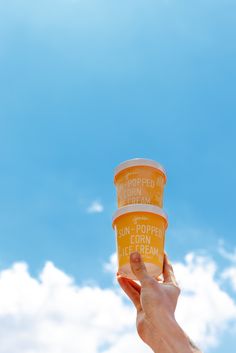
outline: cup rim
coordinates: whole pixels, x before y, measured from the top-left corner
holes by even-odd
[[[119,173],[124,170],[131,167],[140,166],[148,166],[156,169],[162,172],[165,178],[165,182],[166,184],[167,176],[166,172],[163,166],[159,163],[155,161],[150,159],[140,158],[135,158],[133,159],[127,160],[119,164],[114,170],[114,181]]]
[[[159,207],[154,205],[144,204],[134,204],[132,205],[128,205],[118,208],[113,215],[112,220],[112,226],[114,229],[114,224],[117,219],[122,216],[128,213],[140,212],[149,213],[155,214],[163,218],[166,222],[166,229],[168,225],[168,217],[167,215],[162,208]]]

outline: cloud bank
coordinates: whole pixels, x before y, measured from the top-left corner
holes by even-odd
[[[135,330],[135,312],[117,286],[103,289],[98,286],[80,286],[75,283],[72,278],[58,268],[51,262],[47,262],[37,278],[31,277],[26,263],[16,263],[11,267],[0,272],[0,353],[60,353],[64,352],[77,353],[128,353],[132,350],[138,353],[147,353],[151,351],[138,337]],[[174,263],[176,275],[182,289],[182,293],[177,311],[177,318],[187,332],[202,348],[208,350],[219,343],[218,338],[228,326],[232,322],[236,323],[236,304],[230,296],[219,284],[216,265],[213,260],[191,253],[186,256],[184,263]],[[114,265],[114,255],[111,264],[107,269],[111,270]]]

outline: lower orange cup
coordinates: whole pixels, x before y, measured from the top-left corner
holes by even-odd
[[[116,234],[116,239],[118,263],[118,273],[123,276],[132,279],[137,280],[130,267],[130,254],[136,250],[140,253],[145,264],[148,272],[152,276],[158,276],[162,273],[163,267],[165,232],[168,225],[168,221],[167,216],[163,210],[157,206],[140,204],[138,205],[131,205],[122,207],[115,212],[112,224]]]

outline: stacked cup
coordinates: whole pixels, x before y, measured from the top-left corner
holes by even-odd
[[[166,174],[164,169],[159,163],[147,159],[135,158],[122,163],[115,169],[114,181],[117,191],[118,208],[113,217],[112,225],[116,233],[116,239],[118,263],[118,271],[120,275],[133,279],[136,279],[130,267],[129,257],[132,252],[137,251],[140,253],[150,275],[154,276],[158,276],[162,273],[164,252],[165,232],[168,225],[168,221],[167,216],[162,208],[163,204],[163,193],[166,182]]]

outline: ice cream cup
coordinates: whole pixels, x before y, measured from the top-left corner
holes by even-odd
[[[150,204],[155,205],[161,207],[163,206],[163,196],[164,186],[166,182],[166,173],[163,167],[158,163],[154,161],[140,158],[135,158],[122,163],[115,169],[114,182],[116,186],[117,190],[117,195],[118,207],[121,207],[132,204]]]
[[[146,266],[148,273],[152,276],[158,276],[162,273],[164,252],[165,232],[168,225],[168,221],[167,216],[161,208],[151,205],[130,205],[119,208],[114,215],[112,224],[116,234],[117,255],[118,261],[118,271],[120,275],[137,280],[131,269],[130,264],[130,254],[135,251],[138,251],[141,255]]]

